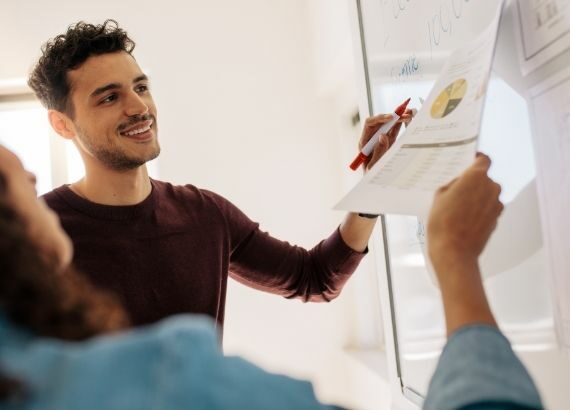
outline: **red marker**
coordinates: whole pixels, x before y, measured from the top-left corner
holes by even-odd
[[[380,134],[381,135],[388,133],[398,121],[403,114],[405,113],[407,106],[411,99],[409,98],[395,109],[394,113],[391,114],[391,119],[379,128],[361,150],[357,156],[350,165],[350,169],[354,170],[358,169],[360,165],[368,159],[374,150],[375,146],[379,141]]]

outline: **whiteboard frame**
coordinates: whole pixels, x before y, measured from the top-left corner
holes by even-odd
[[[404,410],[415,410],[422,407],[423,397],[412,389],[404,385],[401,375],[398,346],[398,340],[395,316],[395,306],[392,288],[390,261],[387,238],[386,221],[384,216],[379,216],[379,223],[372,238],[374,253],[375,264],[377,268],[380,302],[382,313],[384,332],[384,344],[392,403],[392,408]],[[367,60],[365,38],[363,28],[361,0],[347,0],[349,4],[355,62],[355,73],[358,90],[359,110],[362,119],[369,117],[373,112],[370,78]]]

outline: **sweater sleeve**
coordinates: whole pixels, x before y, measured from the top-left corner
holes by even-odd
[[[424,409],[428,410],[465,409],[543,409],[537,389],[525,368],[514,353],[508,341],[497,328],[483,325],[465,326],[454,333],[446,344],[429,387]]]
[[[338,296],[342,288],[367,252],[362,253],[352,250],[342,239],[339,228],[335,229],[330,236],[309,250],[275,238],[259,229],[259,225],[251,220],[233,204],[216,194],[208,192],[216,204],[226,222],[231,244],[230,275],[238,281],[253,288],[281,295],[288,298],[299,298],[305,301],[329,301]]]

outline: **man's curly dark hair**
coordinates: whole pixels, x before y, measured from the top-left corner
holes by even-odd
[[[82,21],[68,27],[66,33],[59,35],[45,43],[42,47],[42,55],[29,77],[28,84],[41,102],[46,108],[64,112],[73,118],[73,107],[69,99],[71,86],[68,80],[68,72],[81,66],[88,58],[92,56],[123,51],[131,54],[135,47],[135,42],[129,38],[126,32],[120,28],[115,20],[108,19],[101,25],[88,24]]]

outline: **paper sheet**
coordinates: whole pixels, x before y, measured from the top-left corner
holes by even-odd
[[[570,352],[570,251],[568,238],[570,233],[570,114],[570,69],[565,69],[537,86],[530,91],[530,98],[533,117],[537,168],[537,184],[543,232],[550,273],[552,278],[556,321],[560,344]]]
[[[518,19],[519,54],[522,72],[526,75],[530,72],[570,47],[570,0],[517,0],[516,4]]]
[[[363,179],[335,208],[357,212],[401,214],[423,216],[427,214],[435,190],[461,173],[474,159],[484,103],[502,8],[502,1],[498,7],[496,16],[486,30],[473,41],[451,54],[430,94],[416,117],[404,133]]]

